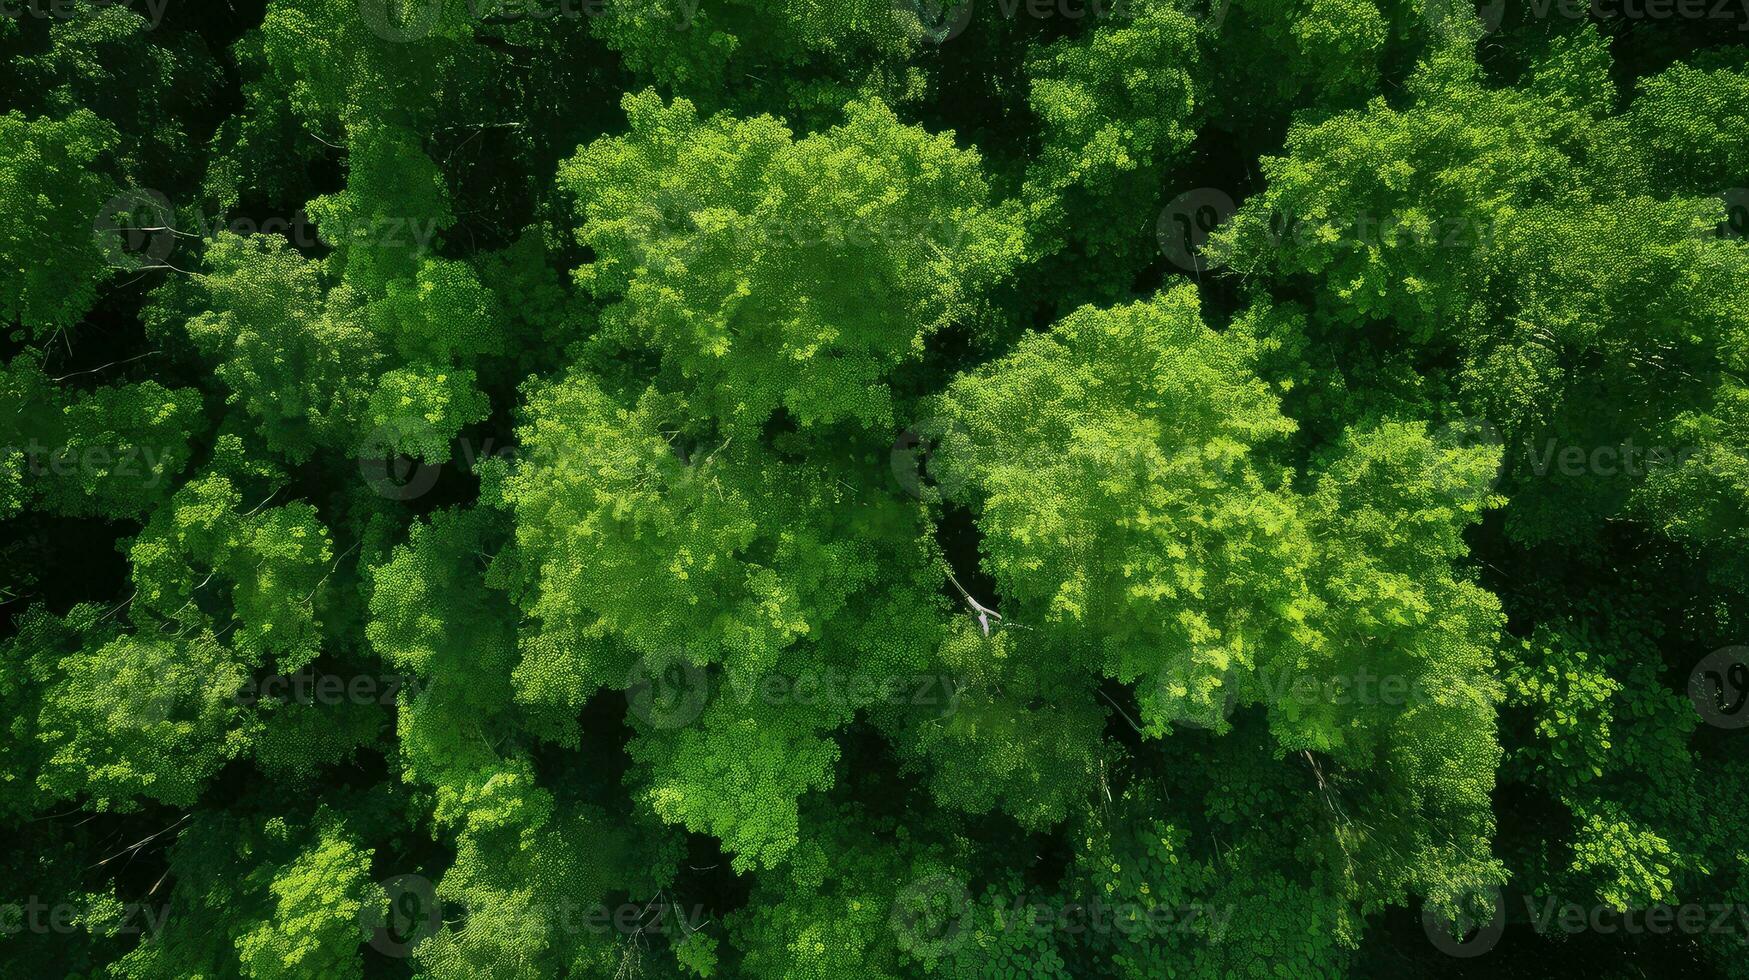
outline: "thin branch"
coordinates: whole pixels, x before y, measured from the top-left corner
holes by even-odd
[[[130,358],[114,361],[104,365],[86,370],[73,372],[50,380],[54,382],[61,382],[70,378],[94,373],[105,370],[111,367],[122,365],[161,353],[159,350],[153,350]]]

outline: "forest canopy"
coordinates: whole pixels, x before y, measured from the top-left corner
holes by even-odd
[[[1655,0],[0,0],[0,828],[0,976],[91,979],[993,978],[1749,977],[1749,4]]]

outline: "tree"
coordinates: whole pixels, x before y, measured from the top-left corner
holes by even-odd
[[[1749,902],[1749,771],[1738,732],[1749,720],[1749,261],[1744,48],[1721,16],[1622,19],[1440,0],[753,3],[748,0],[286,0],[205,8],[66,0],[0,17],[0,668],[0,975],[156,978],[1250,978],[1449,974],[1458,962],[1505,975],[1747,977],[1737,935],[1692,920]],[[1191,255],[1161,239],[1189,218]]]

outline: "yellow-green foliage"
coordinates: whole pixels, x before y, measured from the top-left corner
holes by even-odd
[[[1262,979],[1392,975],[1749,976],[1733,930],[1626,926],[1749,904],[1749,763],[1740,752],[1749,710],[1749,86],[1739,17],[1570,17],[1572,5],[1357,0],[299,0],[205,4],[24,3],[0,29],[0,828],[0,977],[871,980]],[[1501,888],[1513,925],[1447,953]]]

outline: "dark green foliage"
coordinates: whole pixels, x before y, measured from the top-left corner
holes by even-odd
[[[1749,58],[1734,21],[1396,0],[849,0],[292,0],[202,5],[44,0],[0,17],[0,710],[1,976],[156,978],[1294,978],[1402,976],[1748,977],[1749,801],[1749,285]],[[1611,931],[1604,922],[1699,910],[1711,926]],[[1503,888],[1504,933],[1465,930]]]

